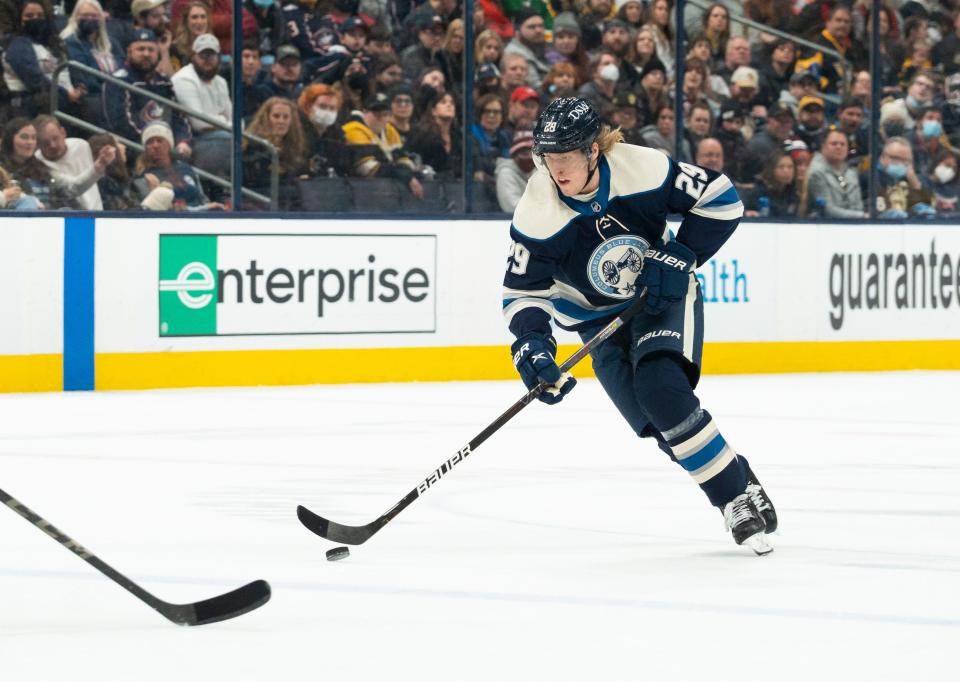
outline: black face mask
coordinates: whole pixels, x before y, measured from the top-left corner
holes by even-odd
[[[356,72],[347,77],[347,83],[352,89],[359,90],[365,89],[370,78],[366,72]]]
[[[77,25],[80,34],[84,36],[88,36],[96,34],[99,29],[99,21],[94,19],[85,19],[79,21]]]
[[[49,34],[49,23],[44,19],[31,19],[23,23],[23,29],[26,35],[39,42],[45,41]]]

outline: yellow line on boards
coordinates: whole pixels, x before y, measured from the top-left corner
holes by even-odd
[[[22,355],[0,356],[0,392],[31,392],[60,391],[63,387],[63,363],[61,354],[39,354],[37,355]]]
[[[497,380],[517,378],[506,346],[227,351],[96,354],[96,387],[101,390],[218,386],[282,385],[437,381]],[[905,370],[909,369],[960,370],[960,340],[940,341],[707,343],[704,350],[704,372],[714,374]],[[593,376],[589,361],[582,362],[575,371],[577,377]],[[558,353],[562,359],[576,350],[575,345],[563,345]]]

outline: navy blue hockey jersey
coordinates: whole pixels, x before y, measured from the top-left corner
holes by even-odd
[[[733,233],[743,213],[743,206],[733,185],[725,175],[687,163],[678,163],[655,149],[619,143],[600,158],[600,186],[595,194],[583,201],[561,195],[545,168],[536,172],[531,178],[516,209],[510,231],[511,242],[504,284],[503,310],[511,332],[518,337],[532,331],[549,333],[551,316],[561,328],[575,330],[611,319],[630,304],[646,247],[672,238],[666,222],[668,214],[680,214],[683,219],[675,238],[696,253],[698,265],[707,262]]]

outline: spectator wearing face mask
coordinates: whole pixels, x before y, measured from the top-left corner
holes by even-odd
[[[340,26],[338,32],[340,43],[329,47],[323,55],[310,60],[304,74],[304,82],[321,82],[331,85],[345,80],[354,90],[364,91],[373,71],[373,58],[365,51],[369,28],[358,15],[347,18]]]
[[[532,154],[534,140],[531,130],[519,130],[514,134],[508,158],[501,158],[497,160],[495,173],[496,181],[496,192],[499,205],[504,212],[510,213],[514,211],[522,196],[529,180],[535,170],[535,166]]]
[[[341,100],[339,93],[329,85],[316,83],[306,87],[298,98],[299,109],[307,121],[303,129],[307,151],[307,171],[309,175],[326,177],[337,176],[345,177],[349,172],[345,147],[346,143],[344,133],[338,122]]]
[[[910,141],[913,154],[914,163],[920,174],[925,175],[931,173],[935,165],[935,159],[941,151],[946,150],[952,153],[957,153],[947,140],[943,130],[943,113],[939,108],[929,107],[918,117],[913,130],[908,133],[906,137]]]
[[[22,115],[30,117],[50,110],[49,94],[53,72],[66,55],[63,45],[55,31],[53,14],[38,0],[29,0],[19,6],[16,28],[3,54],[3,77],[10,96],[6,102],[7,118],[13,115]],[[74,88],[68,71],[64,70],[58,74],[61,107],[74,107],[73,115],[79,114],[79,103],[86,93],[86,89],[79,85]]]
[[[124,55],[118,43],[107,32],[103,9],[97,0],[81,0],[75,6],[66,26],[60,35],[64,42],[68,59],[106,74],[112,74],[123,63]],[[71,81],[78,87],[82,86],[86,91],[80,103],[84,119],[95,124],[102,123],[103,117],[100,99],[103,80],[75,69],[70,69]]]
[[[958,162],[955,154],[943,148],[933,159],[933,169],[928,177],[928,181],[933,198],[933,205],[938,215],[956,215],[958,210],[958,185],[957,178]]]
[[[928,216],[933,213],[931,194],[916,171],[910,142],[904,137],[893,137],[886,140],[879,160],[880,170],[877,198],[877,211],[882,218],[901,219],[914,215]]]
[[[591,80],[585,83],[580,87],[578,95],[588,101],[598,111],[605,111],[613,108],[613,100],[620,75],[619,58],[609,50],[603,49],[594,60]]]
[[[907,90],[906,96],[883,105],[881,109],[881,118],[883,118],[884,110],[890,111],[890,115],[897,114],[904,122],[905,128],[909,129],[914,126],[916,117],[924,110],[933,103],[936,86],[936,75],[929,71],[921,71],[913,76]]]

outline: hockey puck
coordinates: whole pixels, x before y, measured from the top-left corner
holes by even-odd
[[[326,551],[326,557],[328,561],[337,561],[349,557],[349,548],[345,546],[340,546]]]

